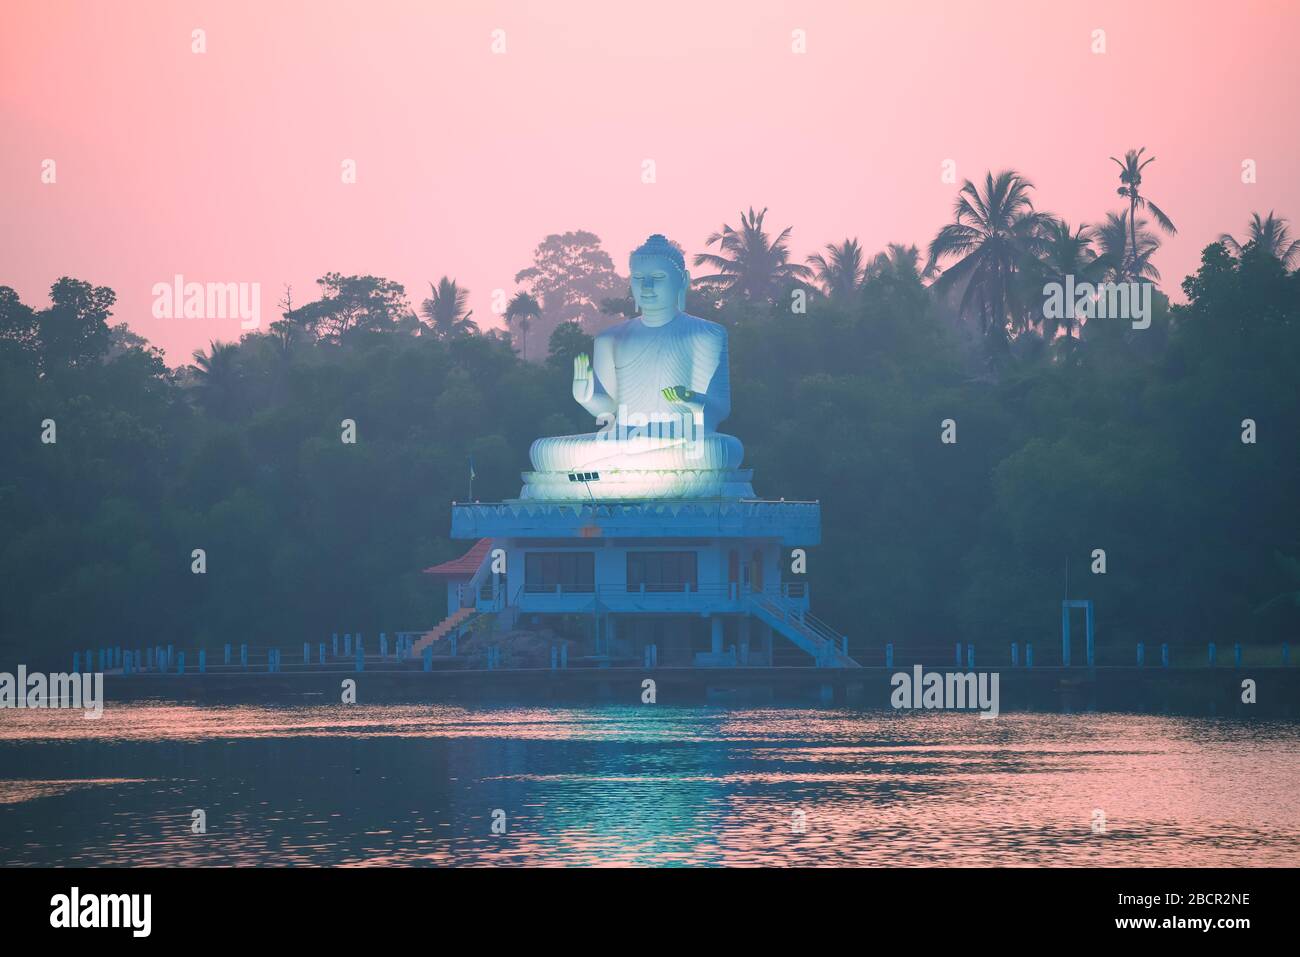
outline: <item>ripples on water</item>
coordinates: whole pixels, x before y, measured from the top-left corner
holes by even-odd
[[[794,709],[453,707],[422,705],[283,707],[120,704],[94,722],[68,711],[0,711],[0,864],[343,865],[989,865],[1294,866],[1300,862],[1300,725],[1118,714],[1006,714],[989,721],[967,714]],[[206,810],[208,834],[191,835],[191,810]],[[490,833],[494,808],[507,813],[507,834]],[[1094,808],[1105,812],[1106,833],[1092,834]]]

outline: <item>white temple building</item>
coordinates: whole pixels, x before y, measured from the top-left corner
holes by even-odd
[[[587,635],[584,658],[599,665],[654,663],[661,667],[734,667],[788,665],[857,667],[847,653],[847,640],[811,614],[809,588],[797,575],[783,576],[789,550],[820,544],[820,504],[755,498],[740,441],[717,430],[731,409],[726,327],[683,312],[689,278],[681,250],[657,234],[631,255],[632,292],[642,313],[597,335],[591,355],[574,360],[573,396],[596,420],[590,434],[541,438],[529,449],[532,465],[517,499],[494,503],[452,503],[451,536],[475,541],[464,557],[427,570],[447,582],[449,616],[425,642],[489,614],[497,631],[558,625]]]

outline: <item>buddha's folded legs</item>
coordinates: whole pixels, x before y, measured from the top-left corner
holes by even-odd
[[[646,436],[611,439],[608,434],[590,434],[539,438],[530,447],[530,459],[536,471],[563,471],[613,469],[671,470],[680,469],[739,469],[743,456],[743,444],[733,436],[716,433],[691,438]]]

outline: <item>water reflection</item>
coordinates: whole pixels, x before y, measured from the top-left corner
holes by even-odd
[[[795,709],[450,707],[422,705],[275,707],[121,704],[91,722],[72,712],[0,711],[0,864],[673,865],[994,865],[1295,866],[1300,860],[1300,725],[1118,714],[1006,714],[991,722],[960,714],[835,711]],[[208,834],[191,834],[191,810],[207,811]],[[506,812],[507,834],[491,834],[493,809]],[[1094,808],[1105,813],[1106,833],[1092,833]]]

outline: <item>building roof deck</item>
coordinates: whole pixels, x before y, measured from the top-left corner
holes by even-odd
[[[820,541],[820,502],[741,499],[737,500],[673,500],[613,502],[551,502],[524,500],[497,502],[452,503],[452,538],[605,537],[649,538],[678,537],[776,538],[786,545],[817,545]]]

